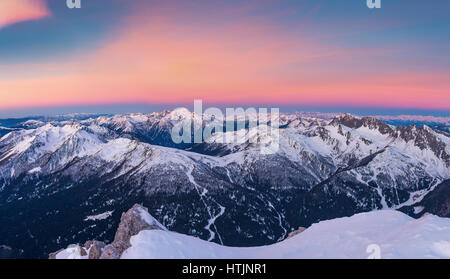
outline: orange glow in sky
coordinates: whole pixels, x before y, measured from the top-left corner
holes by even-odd
[[[378,47],[347,47],[317,38],[298,35],[295,30],[287,29],[259,16],[240,17],[231,21],[222,20],[219,24],[196,24],[194,20],[197,14],[179,10],[161,14],[161,10],[151,9],[135,13],[122,19],[120,26],[105,38],[99,47],[38,63],[0,64],[0,109],[4,108],[82,104],[123,103],[139,102],[150,103],[186,103],[197,99],[217,103],[258,103],[300,105],[310,104],[406,107],[436,109],[450,109],[450,81],[447,71],[431,72],[417,68],[391,66],[391,61],[385,57],[396,55],[415,47],[404,44]],[[22,1],[0,2],[0,7],[13,8],[18,12],[0,21],[0,25],[48,15],[44,5],[38,1]],[[215,14],[205,16],[206,19],[226,19],[226,13],[217,10]]]

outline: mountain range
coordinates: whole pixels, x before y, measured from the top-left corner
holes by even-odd
[[[449,199],[438,194],[447,192],[450,175],[450,135],[443,131],[433,129],[425,125],[393,126],[372,117],[359,117],[348,114],[338,115],[331,119],[313,117],[296,114],[280,114],[279,119],[279,151],[273,154],[261,154],[261,144],[249,143],[223,143],[219,140],[224,133],[218,130],[209,142],[175,144],[171,138],[172,128],[178,123],[187,119],[205,126],[202,117],[184,109],[156,113],[29,119],[4,127],[0,141],[0,236],[2,243],[20,251],[22,257],[47,257],[49,253],[73,243],[94,239],[111,242],[122,213],[136,203],[143,204],[154,218],[169,230],[225,245],[243,247],[273,244],[282,240],[299,227],[308,227],[317,222],[376,210],[389,209],[399,210],[417,218],[428,212],[449,218]],[[233,133],[240,137],[258,137],[257,142],[269,143],[274,140],[270,134],[258,133],[260,126],[249,125],[253,118],[243,118],[244,128]]]

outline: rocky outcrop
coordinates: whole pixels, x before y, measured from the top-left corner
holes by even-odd
[[[113,242],[105,247],[99,259],[119,259],[122,253],[131,246],[130,242],[130,238],[134,235],[138,234],[141,230],[166,230],[162,225],[158,223],[155,219],[148,214],[148,209],[140,205],[136,204],[129,210],[125,213],[122,214],[120,223]]]
[[[107,245],[103,242],[99,241],[87,241],[84,245],[84,247],[80,247],[79,252],[82,257],[88,256],[89,259],[119,259],[123,252],[131,246],[130,238],[143,230],[168,230],[148,213],[148,209],[136,203],[130,210],[122,214],[120,223],[119,225],[113,242]],[[65,250],[63,249],[49,255],[49,259],[56,259],[56,255]]]
[[[123,241],[114,241],[114,242],[108,245],[106,245],[102,253],[99,258],[102,259],[119,259],[123,252],[131,246],[130,244]]]
[[[419,127],[415,125],[411,125],[407,127],[402,126],[396,127],[396,135],[400,138],[407,142],[413,142],[415,146],[419,147],[422,150],[429,149],[439,158],[441,158],[450,168],[450,156],[447,152],[447,147],[445,143],[440,140],[435,135],[433,130],[427,126]]]
[[[129,210],[125,213],[122,214],[120,223],[117,231],[115,235],[114,242],[122,241],[129,244],[130,237],[136,234],[143,230],[164,230],[166,229],[148,214],[148,209],[140,205],[136,204]],[[149,216],[151,218],[145,218]]]
[[[106,245],[104,242],[93,240],[95,241],[87,241],[83,247],[89,251],[89,259],[99,259]]]
[[[366,127],[370,129],[374,129],[378,130],[381,134],[385,134],[394,135],[393,129],[387,124],[375,118],[371,117],[364,117],[360,118],[349,114],[345,114],[335,117],[330,123],[330,125],[335,125],[333,126],[342,125],[353,129],[357,129],[361,127]]]
[[[428,148],[433,151],[436,156],[446,162],[447,166],[450,166],[450,156],[446,150],[446,144],[436,137],[433,130],[427,126],[419,127],[415,125],[392,127],[380,120],[372,117],[364,117],[360,118],[349,114],[345,114],[334,118],[330,123],[330,125],[338,126],[338,132],[342,135],[344,135],[341,125],[354,129],[357,129],[362,127],[366,127],[372,130],[377,130],[382,134],[391,136],[392,139],[400,139],[409,142],[413,142],[415,146],[416,146],[423,150]],[[446,133],[443,134],[447,137]]]

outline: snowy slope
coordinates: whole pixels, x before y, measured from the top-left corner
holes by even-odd
[[[305,231],[291,238],[276,244],[267,246],[250,248],[232,248],[204,241],[194,237],[167,231],[157,230],[145,230],[131,238],[132,247],[126,250],[122,256],[123,259],[138,258],[154,259],[159,258],[205,259],[214,258],[238,259],[247,258],[368,258],[372,253],[371,247],[379,246],[381,258],[450,258],[450,219],[429,215],[417,220],[396,211],[385,210],[374,212],[357,214],[351,217],[335,219],[321,222],[313,225]]]

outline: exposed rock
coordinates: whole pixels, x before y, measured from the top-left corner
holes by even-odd
[[[116,241],[111,244],[105,246],[102,253],[100,257],[100,259],[119,259],[123,252],[131,246],[130,244],[122,241]]]
[[[450,155],[447,153],[446,144],[438,139],[433,133],[433,130],[427,126],[424,126],[421,128],[414,125],[407,126],[409,127],[400,126],[396,128],[396,132],[398,137],[408,142],[412,141],[417,146],[422,150],[426,149],[428,148],[432,150],[437,157],[443,159],[450,168]]]
[[[90,249],[90,248],[93,244],[94,241],[86,241],[84,245],[85,250],[86,249]]]
[[[110,244],[104,247],[103,251],[99,259],[119,259],[121,255],[125,250],[131,246],[130,242],[130,238],[138,233],[143,230],[165,230],[165,228],[155,220],[148,215],[148,209],[141,205],[135,204],[132,208],[125,213],[122,214],[120,223],[114,239],[113,243]],[[147,218],[145,217],[147,213]]]
[[[143,215],[149,210],[141,205],[135,204],[132,208],[125,213],[122,214],[120,223],[117,231],[115,235],[114,242],[122,241],[129,244],[130,237],[137,234],[143,230],[155,230],[153,229],[161,230],[166,229],[156,222],[149,223],[147,220],[144,220]]]
[[[353,129],[357,129],[361,127],[365,127],[378,130],[381,134],[385,134],[394,135],[393,129],[387,124],[375,118],[371,117],[364,117],[360,118],[349,114],[339,116],[335,117],[330,123],[332,125],[343,125]]]
[[[79,252],[80,250],[80,255],[83,256],[87,256],[87,253],[84,247],[80,247]]]
[[[88,256],[87,251],[89,251],[88,259],[119,259],[123,252],[131,246],[130,242],[130,238],[143,230],[168,230],[156,220],[148,214],[148,209],[140,205],[136,204],[129,210],[122,214],[120,223],[113,242],[107,246],[104,242],[94,240],[85,242],[84,246],[79,248],[81,256]],[[56,259],[56,255],[65,249],[62,249],[49,255],[49,259]]]
[[[107,245],[103,242],[94,240],[95,241],[87,241],[84,246],[84,248],[89,250],[89,259],[99,259],[102,253],[104,248]]]
[[[294,236],[299,234],[306,230],[308,228],[300,227],[296,230],[295,230],[290,233],[289,234],[286,239],[288,239],[294,237]]]

